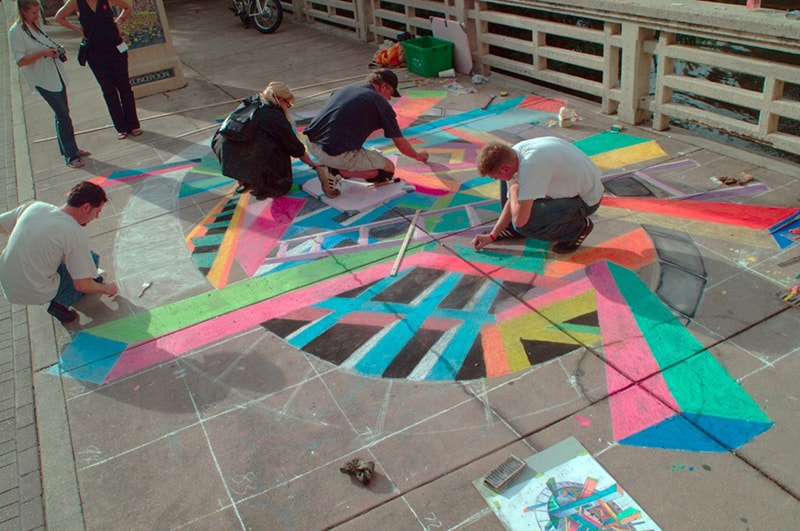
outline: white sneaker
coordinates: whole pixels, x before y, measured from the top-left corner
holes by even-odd
[[[316,172],[321,183],[323,190],[327,197],[332,198],[338,197],[341,193],[336,187],[339,182],[335,176],[331,175],[326,166],[317,166]]]

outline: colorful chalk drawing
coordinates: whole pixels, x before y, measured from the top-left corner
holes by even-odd
[[[438,161],[427,166],[398,156],[384,138],[370,142],[396,161],[398,175],[415,190],[358,216],[340,212],[294,188],[286,197],[258,202],[232,192],[234,183],[221,176],[212,156],[160,176],[180,179],[179,198],[216,192],[217,202],[184,240],[196,268],[214,289],[77,333],[53,371],[88,382],[108,382],[260,326],[291,344],[340,367],[376,377],[442,381],[465,380],[509,374],[584,348],[605,360],[615,438],[623,444],[717,452],[737,448],[770,427],[771,421],[682,323],[694,317],[706,285],[703,257],[691,235],[712,235],[777,250],[776,229],[793,225],[798,209],[747,206],[698,200],[670,200],[670,187],[659,186],[655,174],[691,161],[609,176],[608,182],[634,178],[637,185],[658,190],[662,197],[607,196],[596,217],[613,221],[616,235],[601,242],[596,238],[567,258],[552,260],[543,241],[528,240],[477,253],[469,241],[498,215],[497,184],[474,174],[475,151],[483,142],[553,134],[539,125],[551,119],[552,100],[518,98],[501,101],[486,111],[476,110],[409,127],[406,137],[435,155]],[[575,143],[601,167],[613,169],[660,158],[665,154],[654,141],[623,134],[602,133]],[[388,274],[415,209],[422,210],[397,276]],[[146,176],[158,174],[155,168],[134,175],[106,177],[104,185]],[[296,184],[317,177],[300,163],[294,166]],[[634,272],[648,267],[661,273],[650,286]]]
[[[560,452],[566,454],[555,463],[549,463],[543,471],[539,463],[554,460],[545,456],[533,456],[526,461],[530,468],[525,471],[501,493],[492,492],[482,484],[482,479],[473,483],[507,529],[520,530],[527,529],[545,531],[593,530],[598,531],[660,531],[660,527],[652,519],[613,478],[576,440],[571,438],[543,451],[549,455]]]
[[[641,508],[629,506],[623,509],[620,504],[625,492],[615,483],[602,490],[597,489],[597,479],[587,476],[582,483],[572,482],[557,482],[553,476],[547,479],[547,488],[541,492],[537,499],[537,503],[524,509],[524,512],[534,512],[541,530],[553,530],[586,529],[616,531],[656,531],[652,525],[644,527]]]

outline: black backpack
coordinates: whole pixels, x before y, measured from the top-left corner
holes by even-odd
[[[252,121],[255,113],[262,105],[260,98],[256,95],[243,100],[241,104],[225,119],[220,127],[218,132],[228,140],[239,142],[250,142],[253,138],[254,127],[258,127]]]

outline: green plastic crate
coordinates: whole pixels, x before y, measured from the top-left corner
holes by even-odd
[[[427,36],[400,42],[404,48],[406,63],[409,71],[427,77],[437,77],[439,72],[449,69],[453,67],[453,43],[448,41],[429,36]]]

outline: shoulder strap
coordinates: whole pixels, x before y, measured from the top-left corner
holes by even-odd
[[[57,46],[55,42],[53,42],[44,30],[38,26],[34,26],[36,30],[44,36],[50,43],[50,44],[43,42],[33,34],[27,24],[20,24],[27,35],[40,44],[47,47],[52,47]]]

